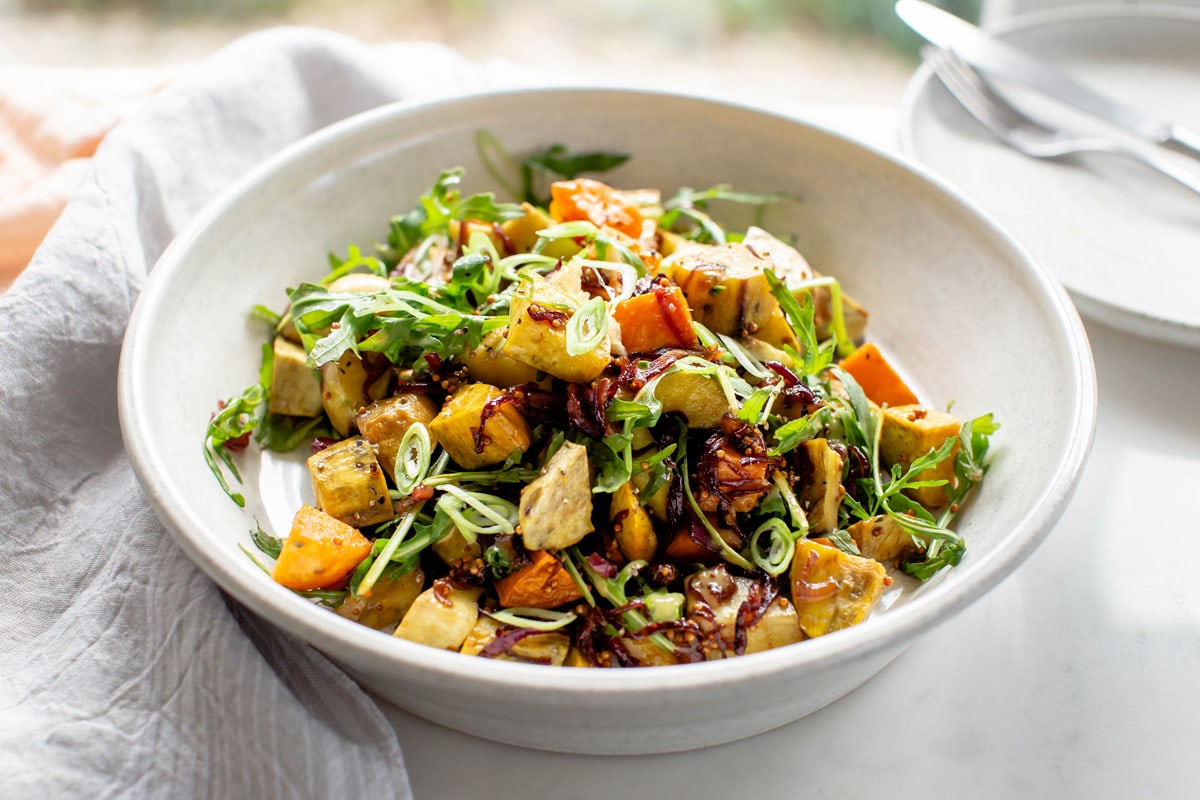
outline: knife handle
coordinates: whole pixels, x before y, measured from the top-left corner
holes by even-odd
[[[1200,160],[1200,134],[1178,123],[1170,124],[1166,137],[1161,143],[1164,147]]]

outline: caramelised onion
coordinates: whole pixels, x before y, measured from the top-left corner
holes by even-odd
[[[755,581],[750,587],[747,598],[741,605],[736,613],[734,650],[737,655],[744,655],[748,640],[749,629],[760,622],[779,595],[778,587],[773,580]]]
[[[771,474],[779,464],[779,459],[768,455],[761,431],[756,427],[728,415],[723,419],[721,432],[712,434],[705,443],[697,470],[698,491],[697,498],[701,510],[742,513],[752,510],[763,496],[772,489]]]
[[[525,658],[512,652],[513,646],[527,637],[544,633],[539,630],[514,626],[502,628],[495,634],[494,638],[477,654],[484,658],[495,658],[501,655],[509,655],[529,663],[550,664],[551,660],[547,658]]]
[[[778,376],[783,381],[785,388],[782,394],[784,402],[800,404],[805,408],[805,413],[810,414],[824,404],[810,387],[801,380],[793,371],[783,364],[777,361],[768,361],[763,364]]]

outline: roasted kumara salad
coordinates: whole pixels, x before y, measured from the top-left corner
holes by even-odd
[[[858,624],[868,617],[894,580],[924,580],[961,559],[966,545],[949,527],[967,495],[983,478],[992,415],[966,420],[921,403],[866,333],[867,313],[832,277],[818,274],[792,245],[756,226],[735,234],[715,222],[710,209],[723,201],[761,207],[789,199],[716,188],[663,197],[657,189],[621,190],[581,174],[615,167],[624,157],[598,153],[574,154],[558,145],[518,165],[493,147],[490,168],[519,175],[511,203],[458,191],[462,170],[445,170],[413,210],[392,218],[386,240],[367,253],[352,246],[323,279],[290,289],[284,313],[255,308],[272,326],[258,383],[220,406],[207,431],[204,454],[223,488],[237,503],[238,455],[251,441],[275,451],[310,447],[311,503],[300,507],[283,539],[256,528],[252,557],[279,583],[359,623],[417,643],[483,657],[558,665],[610,667],[675,664],[741,655],[798,642]]]

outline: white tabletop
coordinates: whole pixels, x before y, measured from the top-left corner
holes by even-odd
[[[1135,798],[1200,797],[1200,514],[1190,504],[1200,492],[1200,352],[1146,342],[1088,323],[1101,391],[1095,444],[1072,504],[1046,542],[1009,579],[961,614],[922,637],[881,673],[850,695],[803,720],[748,740],[688,753],[641,757],[584,757],[523,750],[458,734],[381,703],[397,730],[417,798],[611,798],[806,797]],[[896,116],[891,108],[805,108],[803,116],[889,147]],[[1038,391],[1034,386],[1013,386],[1013,391]]]

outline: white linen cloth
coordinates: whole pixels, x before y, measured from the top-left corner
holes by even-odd
[[[0,795],[6,797],[410,797],[411,793],[396,735],[371,699],[323,656],[228,600],[176,547],[147,504],[124,453],[117,417],[116,380],[122,335],[139,290],[162,250],[203,205],[243,173],[298,138],[343,117],[392,100],[437,96],[523,81],[507,64],[476,64],[434,44],[367,45],[335,34],[302,29],[277,29],[248,36],[191,69],[113,129],[98,150],[88,176],[26,270],[0,301]]]

